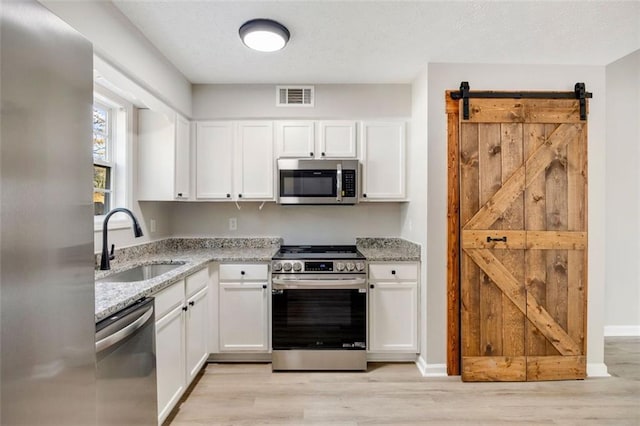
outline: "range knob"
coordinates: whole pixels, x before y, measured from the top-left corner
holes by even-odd
[[[273,265],[273,271],[280,271],[282,270],[282,266],[281,262],[275,262]]]
[[[360,272],[364,270],[365,266],[363,262],[358,262],[355,264],[356,270]]]
[[[285,262],[283,266],[284,271],[288,272],[291,271],[292,267],[291,263],[287,262]]]
[[[336,270],[338,271],[342,271],[346,268],[345,267],[344,263],[340,263],[340,262],[336,264]]]
[[[346,264],[346,267],[348,271],[353,271],[355,269],[355,265],[352,263],[350,262]]]
[[[293,270],[296,272],[300,272],[302,269],[302,264],[299,262],[295,262],[293,265]]]

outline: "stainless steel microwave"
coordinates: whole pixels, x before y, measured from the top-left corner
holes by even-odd
[[[358,203],[358,194],[360,182],[359,164],[358,160],[324,160],[302,159],[278,159],[278,204],[325,204],[350,205]]]

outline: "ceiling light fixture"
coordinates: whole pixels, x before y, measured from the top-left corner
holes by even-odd
[[[263,52],[273,52],[283,48],[289,40],[290,34],[287,28],[281,24],[275,21],[267,19],[254,19],[244,23],[239,30],[240,37],[244,44],[251,49]]]

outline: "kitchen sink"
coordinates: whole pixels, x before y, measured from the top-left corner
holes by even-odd
[[[185,264],[185,262],[175,262],[169,263],[165,262],[163,263],[156,263],[141,265],[113,274],[95,281],[98,282],[133,282],[151,279],[173,270]]]

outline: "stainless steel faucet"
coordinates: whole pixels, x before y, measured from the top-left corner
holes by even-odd
[[[102,235],[103,239],[101,261],[100,270],[110,270],[110,260],[113,260],[114,256],[114,245],[112,245],[110,254],[108,248],[108,222],[111,216],[115,213],[122,212],[128,214],[132,218],[134,235],[137,238],[143,236],[143,233],[138,221],[134,215],[129,209],[123,208],[114,208],[104,217]]]

